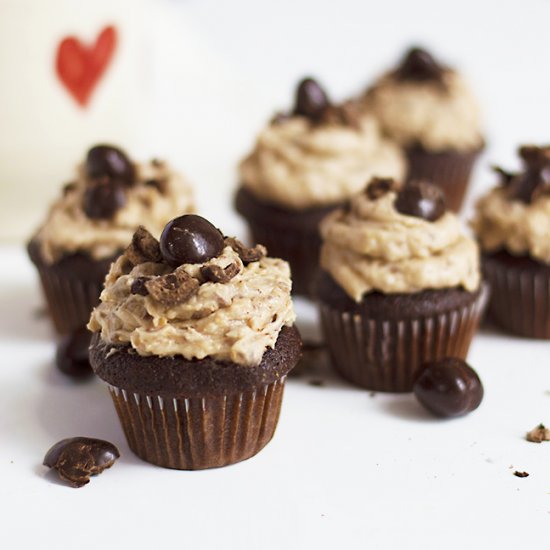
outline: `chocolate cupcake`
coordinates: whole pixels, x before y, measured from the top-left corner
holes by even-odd
[[[413,381],[421,365],[449,356],[465,358],[486,303],[487,287],[481,283],[478,248],[474,240],[462,234],[460,223],[454,214],[446,211],[442,192],[438,187],[422,182],[414,182],[400,191],[396,191],[391,180],[378,180],[353,199],[349,208],[335,211],[320,224],[323,241],[321,260],[323,274],[317,287],[324,335],[336,370],[345,378],[357,385],[374,391],[405,392],[412,391]]]
[[[142,459],[160,466],[179,469],[201,469],[224,466],[247,459],[259,452],[271,439],[278,421],[286,375],[300,359],[301,339],[293,325],[295,317],[290,296],[291,288],[290,269],[285,261],[266,257],[265,247],[247,248],[234,238],[226,238],[209,222],[199,216],[187,215],[175,219],[166,226],[159,243],[143,227],[138,230],[130,247],[113,264],[107,277],[100,304],[94,309],[88,327],[95,333],[90,350],[90,361],[97,376],[107,383],[130,447]]]
[[[308,295],[318,269],[319,251],[321,242],[318,227],[320,221],[328,213],[344,203],[364,187],[364,183],[374,176],[401,178],[404,174],[404,160],[398,148],[381,138],[377,123],[373,117],[360,117],[356,106],[352,104],[333,105],[319,84],[311,79],[304,79],[298,87],[295,107],[289,114],[278,114],[260,134],[253,151],[240,163],[240,186],[236,198],[236,208],[247,221],[254,240],[265,244],[273,255],[289,261],[292,271],[294,293]]]
[[[85,326],[89,319],[91,310],[98,302],[104,279],[112,262],[128,246],[134,232],[141,223],[145,224],[158,235],[166,223],[176,215],[193,210],[192,192],[188,184],[165,163],[157,160],[142,164],[135,163],[121,150],[113,146],[100,145],[90,149],[85,160],[77,169],[75,179],[64,187],[62,195],[52,206],[45,222],[34,235],[28,245],[29,256],[37,267],[53,324],[58,334],[70,334]]]
[[[550,339],[550,147],[523,146],[518,150],[523,162],[523,170],[518,173],[510,173],[497,168],[501,180],[500,184],[479,200],[472,225],[481,245],[483,271],[492,288],[489,313],[493,321],[509,333],[530,338]]]
[[[454,70],[440,64],[425,50],[413,48],[406,54],[398,68],[383,75],[366,93],[363,104],[367,112],[376,116],[384,133],[404,149],[409,161],[407,180],[425,179],[439,185],[445,193],[448,207],[457,212],[461,208],[474,163],[484,146],[477,103],[460,75]]]

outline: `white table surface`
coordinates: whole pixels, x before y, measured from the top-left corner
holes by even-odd
[[[0,392],[0,497],[0,548],[81,549],[118,548],[312,548],[379,549],[547,548],[550,519],[550,443],[535,444],[524,441],[525,432],[541,422],[550,423],[550,343],[514,339],[485,330],[476,337],[469,358],[485,383],[485,398],[480,408],[468,417],[449,421],[436,420],[424,412],[411,395],[371,395],[322,372],[288,381],[279,427],[273,440],[258,456],[238,465],[210,471],[182,472],[162,469],[143,462],[130,453],[105,387],[95,380],[77,384],[63,377],[53,366],[54,341],[48,320],[38,315],[42,302],[34,271],[22,250],[3,247],[0,251]],[[45,451],[58,439],[79,435],[106,438],[117,445],[123,455],[115,466],[78,491],[61,484],[41,464]],[[300,326],[309,334],[314,328],[315,312],[308,304],[299,303]],[[531,476],[521,479],[513,475],[514,470],[527,471]],[[325,379],[324,387],[311,386],[310,379]]]

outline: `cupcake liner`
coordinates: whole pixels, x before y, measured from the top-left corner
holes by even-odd
[[[51,318],[58,334],[67,334],[79,329],[88,323],[92,309],[99,303],[99,297],[103,287],[104,276],[94,281],[86,281],[67,276],[62,273],[58,273],[50,267],[38,267],[39,275]]]
[[[492,291],[489,306],[489,316],[498,325],[508,332],[517,335],[529,338],[544,339],[550,339],[550,273],[547,269],[535,270],[512,266],[509,261],[504,267],[500,262],[483,259],[483,265],[484,273],[491,285]]]
[[[131,392],[109,385],[109,390],[130,447],[135,454],[144,460],[162,467],[185,470],[194,470],[220,467],[236,463],[254,456],[271,440],[277,425],[280,412],[286,376],[270,384],[259,386],[256,390],[230,394],[188,398],[180,397],[168,398],[157,395],[149,395]]]
[[[407,181],[418,179],[426,179],[436,184],[445,192],[447,207],[456,212],[460,212],[474,164],[481,151],[477,150],[468,152],[449,151],[439,152],[429,152],[417,147],[407,149],[408,167]]]
[[[344,312],[321,302],[321,320],[325,337],[335,369],[346,379],[355,384],[370,390],[389,392],[410,392],[417,372],[423,363],[446,357],[466,358],[472,338],[477,329],[488,298],[488,289],[485,284],[476,299],[466,306],[431,316],[407,319],[371,319],[358,313]]]

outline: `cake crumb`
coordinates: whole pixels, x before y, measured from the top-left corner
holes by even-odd
[[[524,471],[525,472],[521,472],[516,470],[513,475],[520,478],[524,478],[529,476],[529,473]]]
[[[546,428],[541,422],[540,424],[526,434],[526,440],[530,442],[540,443],[543,441],[550,441],[550,429]]]

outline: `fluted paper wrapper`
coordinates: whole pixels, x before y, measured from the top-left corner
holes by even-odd
[[[129,392],[109,385],[110,392],[129,445],[133,452],[144,460],[162,467],[185,470],[195,470],[219,467],[236,463],[256,455],[272,438],[279,419],[284,388],[285,377],[275,382],[259,387],[254,391],[215,396],[186,398],[180,397],[171,398]]]
[[[407,180],[422,179],[430,181],[438,185],[445,192],[447,208],[459,213],[462,206],[474,164],[481,150],[469,152],[431,152],[416,148],[406,150],[409,165],[408,170]]]
[[[519,268],[515,269],[509,265],[504,267],[490,261],[483,261],[484,273],[490,284],[492,289],[489,305],[489,315],[492,320],[506,331],[519,336],[538,339],[550,339],[550,276],[546,273],[539,273]]]
[[[72,277],[68,277],[47,266],[43,267],[37,266],[43,290],[51,317],[56,331],[60,334],[67,334],[79,329],[88,323],[92,309],[99,303],[99,297],[103,288],[104,276],[98,278],[94,281],[85,281]]]
[[[423,363],[446,357],[466,358],[473,337],[479,325],[488,298],[488,289],[484,287],[474,302],[464,307],[432,316],[399,320],[370,319],[363,314],[343,312],[321,302],[321,317],[324,334],[334,367],[342,377],[355,384],[369,390],[387,392],[410,392],[417,372]]]

